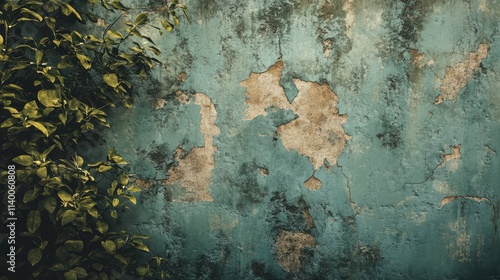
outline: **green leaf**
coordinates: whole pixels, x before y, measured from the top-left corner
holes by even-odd
[[[111,210],[110,213],[111,217],[112,217],[116,219],[118,218],[117,211],[115,210]]]
[[[66,125],[67,119],[68,114],[66,110],[65,112],[59,114],[58,117],[64,125]]]
[[[67,240],[66,242],[65,240],[64,246],[69,250],[67,251],[74,252],[79,252],[83,250],[84,245],[83,241],[79,240]]]
[[[49,90],[43,89],[39,91],[37,96],[40,103],[46,107],[50,108],[61,107],[62,105],[60,101],[61,97],[60,93],[58,91],[54,90]]]
[[[36,50],[35,55],[35,63],[38,65],[40,65],[43,57],[43,52],[39,50]]]
[[[22,8],[20,12],[27,13],[33,16],[41,22],[42,20],[43,22],[43,20],[42,16],[35,12],[26,8]]]
[[[132,243],[132,244],[136,249],[146,252],[150,252],[149,248],[146,245],[142,244],[142,242],[138,243]]]
[[[73,196],[65,191],[59,191],[58,194],[59,198],[63,201],[71,201],[73,200]]]
[[[128,265],[128,261],[121,255],[120,254],[116,254],[112,256],[117,259],[123,263],[124,265]]]
[[[63,264],[61,263],[57,263],[55,264],[51,267],[48,269],[51,271],[60,271],[65,270],[65,268]]]
[[[106,83],[110,86],[114,88],[116,88],[119,84],[118,78],[116,74],[112,73],[108,74],[104,74],[103,78]]]
[[[14,161],[14,162],[24,166],[28,166],[32,165],[33,161],[33,158],[31,156],[27,155],[22,155],[15,157],[15,158],[11,160]]]
[[[43,180],[46,180],[48,175],[47,174],[47,168],[45,167],[41,167],[37,169],[36,173],[39,178]]]
[[[139,13],[136,17],[134,23],[137,27],[138,26],[145,24],[148,20],[148,18],[147,13],[143,12],[141,13]]]
[[[82,19],[79,13],[70,5],[66,3],[62,2],[62,3],[66,9],[70,11],[72,13],[81,21],[82,21]],[[68,15],[70,14],[65,14]]]
[[[48,137],[49,133],[46,127],[42,124],[38,122],[34,121],[27,121],[26,123],[31,125],[38,129],[40,131],[46,136]]]
[[[64,273],[65,280],[77,280],[77,272],[75,270],[71,270]]]
[[[29,262],[33,267],[35,265],[41,260],[42,256],[42,250],[38,247],[31,249],[28,253],[27,258]]]
[[[27,217],[27,223],[26,221],[27,228],[31,233],[35,233],[38,229],[41,223],[41,215],[39,211],[37,210],[33,211],[30,211]]]
[[[63,215],[62,218],[61,224],[64,225],[65,225],[71,222],[76,218],[77,214],[77,212],[73,210],[66,210]]]
[[[97,230],[102,234],[104,234],[108,231],[109,227],[107,223],[99,219],[95,221],[96,223]]]
[[[172,24],[166,20],[161,20],[161,23],[164,29],[169,32],[173,29]]]
[[[43,207],[51,214],[53,213],[56,208],[57,204],[57,199],[52,196],[48,197],[43,201]]]
[[[69,102],[68,104],[70,109],[70,110],[75,111],[77,111],[80,103],[76,98],[72,98]]]
[[[90,69],[92,65],[91,66],[92,59],[89,58],[89,57],[82,53],[77,53],[76,55],[82,66],[86,69]]]
[[[38,197],[39,193],[39,191],[31,190],[27,190],[23,197],[23,203],[27,203],[32,201]]]
[[[112,7],[119,10],[126,11],[130,9],[125,6],[119,1],[113,1],[111,4]]]
[[[24,115],[30,118],[33,118],[37,116],[39,112],[38,111],[38,107],[36,103],[37,102],[33,100],[25,104],[25,105],[22,112],[23,112]]]
[[[85,269],[81,267],[75,267],[74,270],[76,271],[77,277],[78,278],[84,278],[88,275]]]
[[[107,31],[107,34],[112,38],[119,39],[123,39],[124,37],[119,31],[111,30],[111,29]]]
[[[107,240],[105,241],[101,241],[101,244],[106,251],[111,254],[114,254],[116,250],[116,246],[114,242],[111,240]]]
[[[128,190],[133,193],[136,192],[141,192],[142,190],[142,189],[135,185],[133,185],[129,187]]]
[[[148,272],[149,269],[148,268],[143,266],[140,266],[136,268],[136,272],[138,275],[139,276],[145,276]]]
[[[103,165],[105,164],[101,165],[100,165],[98,169],[98,171],[102,173],[103,172],[105,172],[113,168],[111,167],[113,166],[107,165]]]

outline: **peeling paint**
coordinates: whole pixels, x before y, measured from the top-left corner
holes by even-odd
[[[441,91],[441,95],[437,97],[434,103],[439,104],[446,100],[456,100],[459,92],[472,78],[474,73],[476,72],[479,67],[482,60],[487,56],[488,52],[488,45],[484,44],[480,44],[477,51],[471,54],[463,61],[452,67],[448,67],[445,74],[440,87]]]
[[[490,200],[489,199],[485,197],[469,196],[447,196],[441,200],[440,207],[441,208],[445,205],[455,201],[458,200],[465,199],[474,201],[480,203],[486,201],[486,202],[490,202]]]
[[[313,236],[309,234],[297,232],[282,231],[279,235],[275,244],[275,248],[278,262],[283,269],[288,272],[295,272],[299,271],[302,265],[300,258],[303,254],[303,249],[306,247],[315,247],[315,241]]]
[[[307,208],[303,210],[303,215],[306,222],[306,228],[308,229],[314,226],[314,221],[311,215],[310,216],[309,208],[308,210]]]
[[[436,167],[439,168],[443,166],[448,162],[454,160],[459,159],[461,155],[460,149],[461,147],[461,145],[456,145],[458,146],[451,146],[452,150],[452,153],[450,154],[443,154],[443,161]],[[458,167],[458,165],[454,166],[453,165],[452,170],[455,171]]]
[[[337,107],[338,97],[329,87],[326,83],[322,85],[312,82],[305,82],[294,78],[294,82],[299,91],[291,105],[293,112],[298,116],[296,119],[278,127],[278,132],[282,139],[283,144],[287,150],[294,149],[301,154],[308,157],[316,170],[325,163],[325,159],[331,165],[335,165],[343,149],[345,144],[351,137],[346,134],[342,125],[347,121],[347,115],[339,115]]]
[[[304,184],[308,189],[312,190],[316,190],[320,188],[321,188],[322,184],[321,181],[313,176],[312,177],[308,179],[308,180],[304,182]]]
[[[346,134],[342,125],[347,122],[347,115],[340,115],[337,108],[338,97],[329,87],[326,83],[321,85],[314,82],[306,82],[296,78],[293,81],[299,92],[291,104],[286,97],[284,90],[280,84],[283,67],[283,63],[281,58],[264,73],[251,73],[249,77],[239,84],[247,88],[246,97],[245,119],[250,120],[260,115],[267,116],[266,109],[273,107],[279,109],[291,109],[299,117],[278,127],[277,133],[281,136],[283,144],[287,150],[295,150],[299,153],[308,157],[316,170],[327,161],[331,165],[336,164],[345,144],[351,137]]]
[[[171,185],[178,182],[185,192],[180,197],[172,199],[175,201],[189,202],[200,201],[213,201],[213,197],[209,194],[208,190],[212,177],[212,173],[215,163],[213,153],[218,149],[213,144],[213,137],[221,132],[215,124],[217,113],[214,105],[208,96],[202,93],[197,93],[194,95],[195,103],[200,106],[201,122],[200,127],[203,135],[204,143],[204,147],[195,147],[183,158],[184,151],[180,147],[177,151],[176,158],[178,165],[168,170],[168,179],[162,182],[166,185]]]
[[[164,107],[167,103],[168,102],[164,99],[160,98],[156,100],[154,107],[155,110],[158,110]]]
[[[272,107],[284,109],[290,109],[290,104],[287,99],[283,88],[280,84],[283,68],[283,62],[281,58],[266,71],[262,73],[251,73],[248,78],[242,81],[240,85],[247,88],[245,95],[246,102],[245,113],[245,120],[250,120],[260,115],[265,116],[267,115],[266,109]]]

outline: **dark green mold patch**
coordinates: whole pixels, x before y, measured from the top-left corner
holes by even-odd
[[[277,233],[283,230],[308,233],[314,228],[314,225],[304,213],[309,211],[309,207],[303,197],[300,197],[291,201],[287,198],[285,193],[279,192],[274,192],[270,200],[269,211],[266,217],[266,219],[273,227],[276,233]]]
[[[236,183],[237,188],[238,186],[239,198],[236,204],[236,209],[242,213],[246,213],[256,205],[254,204],[262,203],[267,196],[267,187],[261,186],[258,181],[257,177],[262,176],[261,167],[254,162],[244,163],[240,166],[238,180]]]

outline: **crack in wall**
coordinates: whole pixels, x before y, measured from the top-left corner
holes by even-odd
[[[486,197],[482,197],[474,196],[466,195],[468,196],[450,196],[444,197],[441,201],[439,208],[441,209],[444,205],[451,203],[457,200],[464,200],[462,199],[474,201],[478,203],[485,202],[485,201],[491,204],[491,203],[490,199]]]

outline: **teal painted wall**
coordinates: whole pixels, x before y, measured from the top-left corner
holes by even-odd
[[[130,171],[145,191],[138,197],[139,207],[128,213],[124,223],[128,228],[153,235],[149,242],[154,253],[170,258],[175,279],[496,279],[500,276],[500,92],[500,2],[493,0],[449,1],[340,1],[188,0],[192,21],[168,35],[150,34],[162,50],[163,65],[153,72],[153,80],[141,84],[134,109],[116,109],[110,119],[113,127],[105,131],[106,147],[113,146],[130,162]],[[83,142],[81,152],[99,159],[102,151]],[[125,1],[133,7],[139,1]]]

